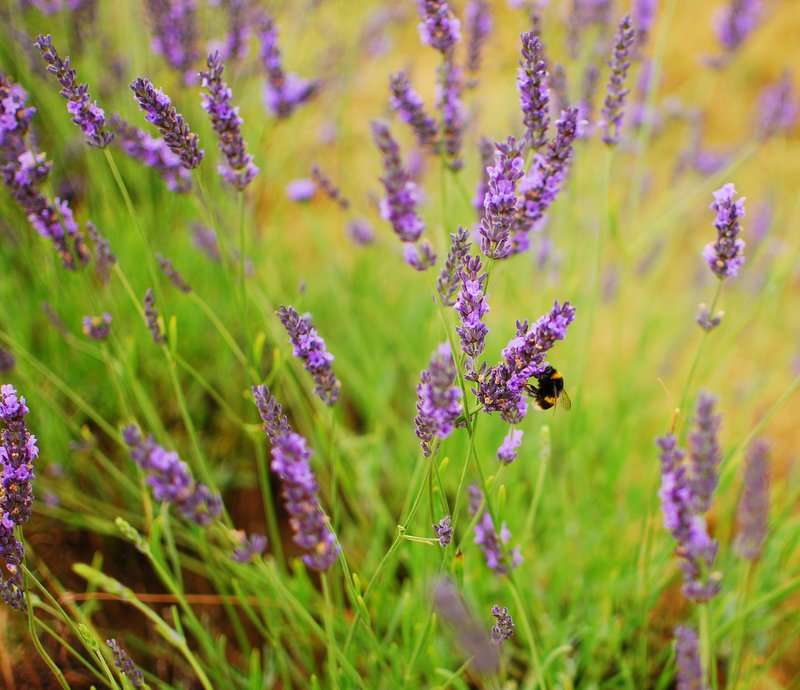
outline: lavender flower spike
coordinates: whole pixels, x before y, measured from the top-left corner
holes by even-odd
[[[197,4],[195,0],[147,0],[148,12],[150,16],[153,33],[152,48],[155,53],[163,56],[171,67],[179,71],[185,83],[192,83],[196,76],[194,65],[200,57],[197,45],[198,32],[197,21]]]
[[[94,244],[94,248],[96,267],[96,273],[98,278],[103,285],[108,283],[111,268],[117,261],[116,257],[111,250],[110,245],[107,239],[101,236],[95,225],[88,220],[86,226],[88,234]]]
[[[157,444],[151,435],[143,437],[138,427],[132,424],[123,430],[123,437],[129,448],[132,460],[147,474],[147,483],[151,486],[155,500],[174,504],[184,518],[201,527],[206,527],[223,512],[220,495],[214,493],[205,485],[195,482],[187,465],[180,460],[177,453],[168,451]]]
[[[500,535],[496,531],[489,512],[484,512],[481,518],[475,525],[475,536],[474,543],[480,545],[487,561],[487,566],[498,574],[508,574],[509,566],[502,547],[509,541],[512,535],[504,522],[501,526]],[[509,556],[511,560],[510,569],[516,568],[523,560],[518,547],[510,551]]]
[[[297,107],[311,99],[318,92],[320,85],[319,81],[313,81],[305,80],[292,73],[285,73],[282,66],[280,53],[277,40],[277,30],[270,16],[264,15],[262,19],[259,34],[261,44],[260,59],[266,72],[267,82],[264,88],[264,101],[270,113],[280,118],[285,118],[292,114]]]
[[[174,266],[172,261],[159,253],[156,253],[156,258],[161,269],[174,287],[180,291],[187,294],[191,292],[192,288]]]
[[[505,606],[501,611],[500,605],[494,605],[491,610],[492,615],[497,619],[495,624],[491,629],[491,638],[494,645],[501,646],[507,640],[513,636],[515,627],[513,620]]]
[[[547,132],[550,121],[549,114],[550,101],[549,95],[547,66],[543,56],[543,51],[540,38],[533,31],[521,34],[522,50],[522,59],[519,64],[517,83],[518,90],[520,94],[520,104],[523,114],[523,122],[526,128],[525,140],[527,145],[535,151],[547,142]]]
[[[326,351],[325,342],[318,334],[311,320],[310,313],[301,317],[292,307],[282,306],[277,313],[293,344],[293,355],[303,361],[305,369],[311,374],[316,384],[314,392],[326,405],[331,406],[337,401],[341,384],[337,379],[330,366],[335,357]]]
[[[204,156],[204,151],[198,149],[198,134],[193,134],[181,115],[177,112],[170,99],[160,89],[156,89],[149,79],[139,77],[130,86],[141,109],[146,113],[146,120],[158,127],[163,138],[170,150],[180,159],[183,166],[187,169],[192,169],[198,166]]]
[[[144,313],[148,330],[150,331],[153,341],[157,344],[166,344],[166,338],[162,332],[158,312],[155,307],[155,298],[153,294],[152,289],[148,289],[144,298]]]
[[[424,224],[417,214],[416,207],[418,200],[417,187],[410,179],[409,173],[403,166],[398,145],[384,123],[376,121],[372,123],[373,139],[382,153],[384,174],[381,179],[387,194],[381,201],[381,216],[390,222],[394,231],[403,242],[416,242],[424,230]]]
[[[493,27],[492,17],[489,11],[489,3],[485,0],[469,0],[465,8],[465,28],[467,36],[467,52],[465,68],[470,73],[475,74],[480,67],[482,48]]]
[[[481,236],[481,250],[487,257],[499,259],[508,255],[511,250],[509,239],[510,229],[517,208],[516,183],[524,175],[524,161],[522,155],[524,148],[524,142],[517,143],[515,137],[509,137],[507,143],[496,143],[495,166],[488,169],[488,189],[484,201],[485,216],[482,220],[479,231]]]
[[[451,243],[445,262],[437,282],[437,292],[443,306],[454,306],[456,297],[460,285],[459,270],[469,252],[470,244],[469,231],[459,226],[457,233],[450,235]]]
[[[311,167],[312,178],[315,184],[333,201],[343,210],[347,210],[350,206],[349,200],[343,196],[340,189],[333,184],[329,177],[324,174],[316,164]]]
[[[677,626],[674,631],[676,644],[677,690],[705,690],[703,682],[703,675],[700,657],[697,632],[689,626]]]
[[[399,118],[411,126],[419,145],[436,153],[438,145],[437,141],[438,129],[436,122],[425,110],[423,101],[415,91],[410,86],[407,75],[402,71],[390,76],[390,86],[392,94],[390,101],[391,108],[398,113]]]
[[[110,333],[110,328],[112,317],[109,313],[105,313],[101,316],[85,316],[82,323],[82,331],[88,337],[94,340],[102,341],[107,339]]]
[[[721,9],[715,16],[715,27],[718,40],[725,50],[731,53],[738,49],[745,39],[755,28],[760,18],[763,9],[760,0],[730,0],[729,5]]]
[[[738,238],[741,229],[738,218],[745,217],[744,196],[734,201],[736,191],[732,183],[728,183],[713,193],[714,201],[709,208],[717,212],[715,223],[717,231],[717,242],[706,245],[703,256],[710,268],[720,280],[737,275],[740,267],[744,262],[743,250],[745,245],[744,241]]]
[[[452,57],[449,53],[438,70],[438,78],[436,100],[436,107],[442,114],[442,138],[441,145],[444,153],[449,160],[449,164],[452,170],[456,171],[462,168],[463,162],[459,157],[462,142],[461,137],[464,124],[463,107],[461,99],[462,84],[461,69],[454,64]]]
[[[246,537],[243,531],[240,536],[240,540],[239,544],[235,549],[231,557],[234,562],[245,564],[250,562],[265,551],[268,541],[267,537],[257,533],[253,533],[250,537]]]
[[[144,677],[141,671],[130,658],[125,649],[120,646],[116,639],[106,639],[106,643],[111,650],[116,668],[128,679],[135,690],[143,690],[146,686]]]
[[[738,530],[734,546],[737,553],[743,560],[754,561],[761,556],[766,535],[769,510],[769,483],[768,466],[769,444],[761,438],[751,444],[745,457],[745,475],[737,514]]]
[[[719,466],[722,459],[718,438],[721,416],[712,412],[717,399],[705,392],[701,392],[696,407],[694,421],[696,428],[689,434],[689,441],[691,476],[690,480],[693,502],[693,512],[704,513],[709,510],[713,494],[717,486]]]
[[[32,481],[35,477],[34,470],[34,461],[38,456],[36,438],[28,432],[25,416],[30,412],[23,397],[17,397],[17,391],[9,384],[0,386],[0,417],[6,427],[2,430],[0,449],[0,464],[2,468],[2,491],[0,495],[0,557],[5,563],[6,569],[10,575],[7,579],[0,578],[0,595],[10,607],[23,611],[27,609],[21,575],[18,568],[22,561],[24,550],[22,543],[15,537],[15,528],[24,524],[30,518],[33,499]]]
[[[521,444],[524,431],[517,429],[511,429],[504,439],[497,453],[498,459],[505,464],[511,464],[517,458],[517,450]]]
[[[451,543],[453,532],[451,525],[451,516],[447,515],[439,521],[439,523],[433,525],[433,529],[439,541],[439,545],[444,548]]]
[[[425,457],[430,457],[432,451],[430,445],[434,437],[441,439],[447,438],[455,428],[455,421],[461,413],[461,393],[456,383],[456,367],[448,343],[441,344],[432,358],[428,369],[421,373],[421,382],[417,388],[417,415],[415,419],[416,433],[420,440]]]
[[[303,558],[303,562],[312,569],[327,570],[336,560],[341,549],[320,505],[318,496],[319,488],[315,475],[310,465],[311,451],[307,448],[305,439],[292,431],[278,404],[265,386],[253,387],[254,399],[264,422],[264,427],[272,444],[272,459],[271,468],[278,476],[282,484],[282,493],[287,511],[291,515],[290,522],[296,543],[308,552]]]
[[[629,90],[624,88],[627,72],[631,64],[630,57],[631,48],[635,37],[635,31],[629,14],[620,21],[612,58],[608,63],[611,73],[607,88],[605,102],[601,114],[603,119],[599,123],[604,132],[602,138],[607,145],[615,145],[619,140],[619,129],[622,123],[624,102]]]
[[[218,171],[223,178],[241,192],[250,182],[260,170],[252,163],[252,156],[247,153],[241,129],[243,121],[239,114],[239,108],[231,106],[232,91],[222,79],[223,67],[218,51],[207,57],[208,71],[200,71],[201,85],[208,93],[203,95],[203,108],[211,115],[212,127],[220,136],[219,146],[227,161],[227,166],[218,166]]]
[[[404,261],[417,271],[424,271],[434,266],[436,262],[437,257],[431,244],[428,240],[424,239],[416,244],[406,244],[404,250]]]
[[[466,256],[463,261],[463,265],[458,274],[461,281],[461,287],[454,309],[460,314],[461,326],[456,328],[464,352],[471,361],[478,357],[484,348],[488,329],[483,322],[484,315],[490,310],[484,292],[484,288],[488,274],[482,271],[482,265],[479,257],[472,257]]]
[[[418,11],[422,21],[418,27],[422,44],[430,46],[444,54],[449,53],[455,44],[461,40],[460,22],[453,14],[446,0],[418,0]]]
[[[62,60],[53,46],[50,35],[38,35],[35,44],[40,50],[43,58],[48,65],[47,70],[55,75],[62,88],[60,93],[68,102],[67,109],[73,116],[73,123],[80,127],[90,145],[99,148],[104,148],[113,140],[114,136],[111,132],[105,131],[105,115],[103,109],[90,99],[87,84],[78,85],[76,71],[70,67],[70,58]]]
[[[778,82],[768,86],[762,91],[759,100],[760,121],[759,128],[759,135],[762,141],[779,134],[788,135],[797,121],[800,105],[798,101],[798,96],[793,84],[792,73],[786,69],[782,74]]]

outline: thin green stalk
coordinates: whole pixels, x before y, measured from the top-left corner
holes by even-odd
[[[328,651],[327,655],[328,671],[330,677],[331,687],[335,690],[339,687],[339,681],[335,655],[336,644],[333,619],[334,619],[334,608],[330,594],[330,590],[327,573],[323,573],[321,580],[324,600],[323,615],[325,630],[326,646]]]
[[[63,690],[70,690],[70,687],[61,671],[42,645],[35,628],[36,623],[33,603],[28,585],[30,575],[23,565],[25,599],[27,606],[27,610],[28,628],[32,642],[39,655],[54,675]]]
[[[731,651],[731,666],[728,676],[727,687],[733,690],[737,687],[742,667],[742,658],[744,654],[744,647],[747,616],[746,604],[750,596],[753,567],[753,563],[749,560],[745,561],[744,574],[740,577],[736,600],[736,609],[738,624],[735,628],[732,636]]]
[[[703,674],[703,687],[709,687],[713,690],[717,690],[717,682],[715,656],[713,651],[714,644],[709,602],[698,604],[699,626],[699,640],[701,663]]]

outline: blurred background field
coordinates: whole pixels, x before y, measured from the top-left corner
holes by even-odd
[[[239,246],[239,200],[214,171],[221,156],[196,84],[187,85],[150,50],[151,32],[143,2],[98,2],[93,20],[0,0],[0,68],[29,92],[38,144],[53,163],[52,190],[107,237],[137,300],[152,286],[169,335],[171,358],[155,345],[118,274],[102,287],[89,268],[66,272],[47,241],[36,235],[6,190],[0,191],[0,339],[17,359],[6,378],[29,401],[29,425],[39,442],[34,518],[25,528],[30,564],[55,597],[87,590],[72,563],[91,563],[140,594],[169,594],[148,563],[114,526],[118,515],[146,535],[159,508],[149,498],[117,432],[133,419],[194,467],[198,444],[237,529],[270,534],[266,559],[274,559],[289,588],[321,624],[325,617],[319,583],[298,564],[275,478],[259,477],[257,446],[266,449],[249,388],[265,379],[315,453],[312,463],[350,570],[368,583],[392,544],[427,468],[414,431],[416,386],[437,345],[446,339],[430,292],[453,232],[478,222],[471,202],[480,175],[479,136],[499,141],[522,132],[516,83],[520,33],[532,27],[529,11],[490,1],[494,22],[474,89],[465,90],[464,169],[455,175],[422,153],[422,214],[440,259],[435,270],[418,274],[403,261],[400,243],[378,213],[380,156],[368,133],[371,120],[387,118],[407,160],[416,147],[410,129],[389,111],[389,75],[403,68],[432,111],[438,54],[418,42],[416,4],[334,0],[250,3],[274,17],[286,70],[323,80],[319,95],[282,121],[264,109],[257,41],[252,36],[247,57],[226,67],[225,75],[244,120],[243,134],[260,172],[245,194],[248,318],[245,329],[228,272],[195,245],[195,227],[217,227],[227,251]],[[183,592],[212,597],[194,606],[212,636],[226,635],[229,647],[218,654],[234,669],[212,678],[214,687],[354,687],[329,647],[333,639],[370,687],[532,687],[529,647],[535,638],[550,688],[668,688],[675,683],[672,629],[692,614],[680,594],[674,546],[658,508],[659,461],[654,439],[675,424],[682,439],[699,389],[715,393],[722,416],[722,481],[709,519],[724,583],[713,609],[720,688],[800,688],[800,471],[799,446],[800,296],[800,140],[796,124],[789,133],[758,141],[758,95],[789,67],[797,90],[800,7],[794,0],[765,2],[761,22],[727,64],[715,70],[705,64],[720,52],[711,19],[723,2],[663,0],[643,55],[661,62],[652,127],[634,128],[626,118],[621,143],[612,153],[597,135],[578,141],[570,175],[542,234],[554,248],[543,266],[533,251],[496,264],[489,292],[487,360],[493,364],[514,332],[515,319],[538,319],[557,299],[577,306],[576,322],[549,360],[563,373],[573,410],[528,413],[518,460],[502,468],[495,455],[508,426],[495,416],[482,418],[476,446],[498,508],[525,560],[514,573],[523,599],[514,599],[507,580],[488,571],[465,518],[455,532],[463,555],[404,538],[383,567],[367,605],[375,638],[356,625],[345,574],[336,568],[330,584],[336,608],[327,650],[305,623],[263,607],[276,621],[269,644],[245,621],[241,634],[215,598],[236,594],[230,579],[257,593],[260,573],[231,570],[224,552],[172,519],[177,555],[165,557],[183,577]],[[31,43],[38,33],[48,33],[102,107],[151,132],[127,85],[145,75],[172,98],[207,152],[189,195],[171,192],[157,174],[110,146],[151,249],[169,258],[193,288],[192,296],[176,291],[160,272],[154,285],[143,244],[103,154],[86,145]],[[444,571],[451,574],[488,629],[492,604],[527,609],[535,633],[520,629],[504,650],[503,675],[490,681],[459,668],[466,660],[446,624],[431,618],[431,581]],[[72,616],[91,625],[95,639],[122,639],[155,687],[200,688],[192,670],[140,614],[119,602],[66,597]],[[744,448],[757,435],[771,440],[772,504],[765,554],[750,576],[749,602],[757,602],[744,623],[738,605],[744,568],[731,549]],[[695,321],[699,303],[711,303],[718,283],[702,259],[703,246],[714,240],[712,193],[729,181],[747,198],[745,267],[721,288],[722,325],[708,335],[683,410],[674,416],[703,335]],[[602,67],[592,117],[598,118],[612,33],[629,3],[613,2],[609,27],[586,29],[578,57],[567,50],[567,19],[573,3],[552,1],[539,8],[547,60],[564,66],[570,103],[579,102],[585,63]],[[331,412],[318,402],[274,311],[285,304],[312,315],[342,382],[341,399]],[[26,617],[3,607],[0,677],[8,688],[57,687],[29,648]],[[309,174],[317,163],[352,203],[345,212],[319,192],[308,204],[290,200],[286,185]],[[467,452],[467,435],[458,431],[441,446],[440,475],[452,506]],[[198,3],[200,53],[224,38],[226,4]],[[101,346],[80,333],[84,314],[112,313],[112,338]],[[432,538],[431,524],[443,517],[434,491],[408,527],[409,535]],[[747,650],[738,686],[727,676],[737,624],[745,625]],[[258,370],[258,381],[245,371],[208,314],[223,322]],[[49,639],[50,654],[75,676],[69,686],[88,689],[91,676]],[[348,238],[347,223],[362,216],[374,226],[375,242],[361,247]],[[639,59],[630,70],[628,112],[642,102]],[[265,517],[266,492],[278,509],[279,554]],[[553,442],[548,466],[540,459],[544,426]],[[251,649],[260,649],[263,675],[249,670]],[[205,665],[216,665],[209,649],[191,639]],[[197,434],[196,445],[182,409],[176,381]],[[171,602],[168,597],[147,604],[161,613]]]

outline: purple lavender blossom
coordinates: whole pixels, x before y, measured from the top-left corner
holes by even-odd
[[[402,71],[390,76],[390,87],[392,95],[390,101],[390,106],[398,115],[400,119],[410,125],[420,146],[428,149],[434,153],[438,153],[438,128],[435,119],[425,112],[423,100],[410,86],[407,75]]]
[[[258,556],[264,553],[268,542],[267,537],[260,534],[254,533],[248,538],[242,532],[240,542],[232,554],[231,559],[235,562],[244,564],[252,561]]]
[[[62,88],[60,93],[68,102],[67,108],[69,113],[73,115],[73,123],[77,125],[87,138],[87,142],[92,146],[99,148],[104,148],[115,138],[112,133],[105,131],[105,115],[103,110],[94,102],[90,98],[87,84],[78,85],[76,71],[70,67],[70,60],[68,56],[64,61],[59,57],[49,35],[38,35],[35,44],[41,51],[42,57],[48,66],[47,70],[55,75]]]
[[[305,439],[292,431],[279,405],[264,385],[253,387],[254,399],[273,447],[271,468],[280,478],[286,511],[291,515],[290,524],[294,533],[294,542],[309,552],[303,556],[303,562],[309,567],[316,570],[327,570],[336,560],[341,549],[319,502],[319,487],[310,463],[312,452],[307,448]]]
[[[156,253],[157,260],[161,269],[174,287],[180,291],[187,294],[193,291],[191,287],[177,270],[174,266],[172,261],[159,253]]]
[[[108,283],[111,268],[117,261],[116,257],[111,250],[108,240],[101,235],[95,226],[91,221],[87,221],[86,226],[88,234],[94,244],[94,248],[96,267],[96,273],[98,278],[103,285]]]
[[[449,161],[450,168],[455,171],[460,170],[464,163],[459,157],[462,144],[462,131],[464,126],[463,105],[461,100],[462,84],[461,69],[454,64],[452,56],[447,55],[443,63],[438,70],[438,74],[436,98],[436,106],[442,115],[441,146]]]
[[[372,225],[366,220],[362,218],[357,218],[350,221],[347,226],[347,234],[354,243],[361,246],[365,246],[374,243],[374,231]]]
[[[453,46],[461,40],[460,22],[453,14],[446,0],[418,0],[418,11],[422,21],[418,26],[421,41],[424,45],[428,45],[446,55],[452,50]]]
[[[758,0],[731,0],[727,6],[719,9],[714,18],[714,25],[719,42],[726,51],[731,53],[737,50],[748,36],[755,28],[762,14],[762,3]]]
[[[511,464],[517,457],[517,451],[522,441],[523,431],[519,429],[511,429],[505,437],[497,452],[497,456],[500,461],[505,464]]]
[[[20,85],[15,83],[0,70],[0,155],[0,161],[16,159],[28,149],[24,138],[29,131],[31,121],[37,109],[26,105],[28,94]]]
[[[628,69],[631,63],[630,54],[636,32],[633,27],[630,15],[626,15],[620,22],[612,57],[608,64],[611,69],[604,105],[601,114],[603,119],[599,123],[604,132],[602,138],[607,145],[616,145],[619,140],[619,130],[623,117],[623,107],[629,90],[624,88]]]
[[[111,650],[114,660],[114,664],[124,676],[128,679],[135,690],[142,690],[146,687],[144,677],[141,671],[130,658],[125,649],[120,646],[116,639],[109,639],[105,642]]]
[[[523,115],[523,122],[526,128],[525,141],[528,147],[535,151],[547,142],[547,132],[550,121],[549,114],[549,95],[547,65],[543,58],[543,50],[539,36],[532,31],[521,34],[522,50],[522,59],[519,64],[517,83],[517,87],[520,94],[520,104]]]
[[[201,85],[209,93],[203,94],[202,105],[211,117],[212,127],[220,137],[219,146],[226,158],[228,164],[218,166],[218,172],[226,181],[240,191],[245,189],[259,171],[252,161],[253,157],[247,153],[241,129],[243,121],[239,114],[239,108],[231,105],[232,91],[222,79],[224,69],[218,52],[208,55],[207,61],[208,71],[200,71]]]
[[[451,516],[447,515],[439,521],[439,523],[433,525],[433,529],[439,541],[440,546],[444,548],[451,543],[453,532],[451,525]]]
[[[415,419],[416,433],[421,442],[424,456],[431,457],[431,443],[435,437],[445,439],[451,434],[455,427],[456,420],[461,413],[461,393],[456,383],[456,367],[448,343],[440,345],[430,361],[429,368],[421,372],[421,382],[417,388],[417,415]]]
[[[481,236],[481,250],[486,257],[498,259],[506,256],[512,251],[509,239],[511,226],[517,209],[518,201],[516,194],[517,181],[524,175],[524,161],[522,156],[524,149],[524,142],[517,143],[516,138],[509,136],[507,143],[496,143],[495,165],[487,170],[489,176],[487,192],[484,201],[485,216],[481,221],[479,232]]]
[[[676,643],[677,690],[705,690],[703,679],[703,674],[700,657],[697,632],[689,626],[677,626],[674,631]]]
[[[485,0],[468,0],[464,12],[467,49],[465,68],[469,73],[474,74],[479,70],[481,61],[483,45],[493,29],[492,17],[489,11],[489,3]]]
[[[196,77],[195,66],[201,55],[197,46],[198,31],[197,22],[197,6],[195,0],[147,0],[147,6],[153,33],[152,48],[155,53],[164,57],[168,64],[181,74],[186,84],[192,83]]]
[[[792,74],[789,70],[785,70],[777,82],[766,87],[762,92],[759,98],[759,109],[760,113],[759,134],[760,139],[764,140],[776,135],[788,135],[797,122],[800,105],[798,101],[798,96],[793,83]]]
[[[130,450],[131,458],[147,475],[146,481],[151,486],[155,500],[174,504],[184,518],[201,527],[207,526],[222,513],[222,504],[220,496],[214,493],[205,485],[195,482],[187,465],[180,460],[177,453],[168,451],[157,444],[152,436],[143,437],[139,428],[132,424],[123,429],[123,437]]]
[[[475,526],[475,536],[474,543],[480,546],[486,558],[487,566],[498,574],[507,574],[509,570],[502,545],[507,544],[511,537],[511,533],[507,528],[505,522],[501,525],[500,535],[496,531],[491,517],[487,510]],[[517,547],[508,553],[511,560],[510,570],[515,568],[523,561],[519,548]]]
[[[574,141],[580,134],[583,121],[579,120],[579,110],[570,106],[556,123],[556,135],[548,144],[544,153],[539,152],[535,154],[529,170],[519,183],[519,198],[511,230],[510,251],[518,254],[530,248],[529,232],[540,230],[546,221],[548,211],[560,192],[569,171],[574,147]]]
[[[714,492],[718,483],[718,474],[722,456],[718,438],[721,416],[713,414],[716,398],[703,391],[699,395],[695,411],[694,421],[695,429],[689,434],[690,482],[692,497],[692,508],[695,513],[704,513],[709,510]]]
[[[311,167],[312,178],[317,187],[320,189],[343,210],[347,210],[351,203],[342,194],[339,188],[335,186],[327,176],[321,170],[316,164]]]
[[[314,392],[326,405],[331,406],[337,401],[341,384],[337,379],[331,368],[331,363],[334,359],[333,355],[327,352],[324,340],[320,337],[312,322],[310,313],[301,317],[292,307],[282,306],[277,313],[281,322],[289,335],[293,348],[293,355],[303,361],[304,367],[311,375],[316,385]]]
[[[158,312],[155,307],[155,298],[153,294],[152,289],[148,289],[144,298],[144,313],[148,330],[150,331],[153,341],[157,344],[166,344],[166,338],[162,332]]]
[[[678,545],[676,551],[680,558],[685,581],[682,590],[687,599],[696,602],[709,601],[721,588],[721,574],[711,571],[719,544],[708,535],[705,518],[693,512],[694,498],[684,462],[685,453],[677,445],[677,441],[671,433],[656,440],[660,450],[662,482],[659,490],[665,527],[671,532]]]
[[[513,636],[515,627],[513,620],[505,606],[501,611],[500,605],[494,605],[491,610],[491,614],[497,619],[495,624],[491,629],[491,635],[492,643],[498,646],[502,646],[502,644]]]
[[[409,174],[403,166],[398,145],[385,123],[376,120],[372,124],[373,140],[381,152],[383,159],[384,175],[381,179],[387,194],[381,201],[381,217],[390,222],[394,231],[403,242],[416,242],[424,230],[424,224],[417,214],[416,207],[418,200],[417,186],[409,179]]]
[[[171,151],[163,139],[157,139],[142,130],[131,125],[116,115],[111,116],[111,125],[117,135],[116,140],[118,144],[126,154],[142,162],[147,166],[153,168],[167,184],[169,189],[178,193],[187,193],[191,188],[191,179],[188,170],[183,166],[179,157]]]
[[[10,373],[14,368],[16,363],[16,359],[11,351],[5,348],[0,347],[0,373]]]
[[[82,331],[88,337],[94,340],[102,341],[107,339],[110,333],[110,327],[112,319],[111,314],[105,313],[100,316],[84,316],[82,324]]]
[[[285,118],[292,114],[295,109],[312,98],[319,90],[320,82],[316,80],[305,80],[292,73],[285,73],[281,63],[281,57],[277,41],[277,30],[272,19],[265,14],[262,19],[259,34],[261,45],[260,58],[267,77],[267,82],[264,88],[264,101],[270,113],[280,118]]]
[[[13,386],[6,384],[0,387],[0,418],[4,423],[0,448],[0,464],[2,468],[2,491],[0,495],[0,555],[9,574],[7,579],[0,578],[0,595],[10,607],[23,611],[27,609],[19,566],[24,556],[24,547],[15,535],[15,528],[24,524],[30,517],[33,498],[32,481],[35,477],[34,462],[38,455],[36,440],[28,431],[25,417],[29,412],[24,397],[17,397],[17,393]]]
[[[594,102],[597,89],[600,82],[601,72],[600,68],[594,64],[588,64],[584,72],[581,87],[581,99],[578,105],[579,117],[589,123],[593,117]],[[583,138],[588,138],[594,132],[592,124],[587,124],[579,135]]]
[[[769,444],[762,439],[758,439],[749,446],[745,459],[745,471],[737,516],[738,529],[734,547],[738,555],[744,560],[755,561],[761,557],[766,536],[769,513],[769,476],[768,472]]]
[[[306,178],[299,178],[290,182],[286,188],[286,193],[290,200],[300,203],[305,202],[310,200],[316,195],[317,188],[313,180]]]
[[[488,169],[493,165],[495,149],[494,143],[485,137],[481,137],[479,144],[479,148],[481,163],[481,174],[472,203],[478,214],[479,219],[483,218],[485,214],[484,202],[488,189],[488,184],[489,178]]]
[[[737,237],[741,229],[738,219],[745,216],[744,196],[734,202],[735,189],[733,183],[729,183],[713,193],[714,201],[709,208],[717,212],[715,223],[717,231],[717,242],[706,245],[703,252],[703,256],[710,268],[720,280],[738,275],[739,269],[745,260],[743,253],[745,242]]]
[[[418,271],[424,271],[434,266],[436,262],[437,258],[432,245],[428,240],[423,240],[415,244],[406,244],[404,248],[404,259],[408,265]]]
[[[462,349],[469,359],[468,364],[472,367],[472,361],[480,355],[484,348],[488,328],[483,322],[483,317],[489,310],[484,290],[488,274],[482,272],[482,265],[479,257],[466,256],[458,273],[461,283],[459,294],[454,307],[460,316],[461,326],[456,328],[457,333],[461,341]]]
[[[459,274],[459,270],[468,254],[471,244],[469,231],[459,226],[457,233],[449,235],[451,240],[449,251],[437,282],[437,293],[443,306],[454,306],[461,282]]]
[[[719,310],[716,315],[712,316],[709,308],[704,302],[699,305],[700,312],[696,318],[696,321],[702,329],[708,332],[719,326],[725,313]]]
[[[139,77],[130,86],[141,109],[146,113],[146,120],[158,127],[161,134],[170,151],[179,157],[183,166],[190,170],[198,166],[204,156],[204,151],[198,149],[198,134],[193,134],[181,115],[177,112],[170,99],[160,89],[156,89],[149,79]]]
[[[637,46],[642,47],[646,44],[658,10],[658,0],[634,0],[632,9],[633,19],[633,24],[636,28],[636,40]]]
[[[248,10],[248,0],[225,0],[223,4],[226,10],[226,16],[228,20],[228,31],[226,40],[220,51],[223,61],[240,61],[246,58],[250,33]]]

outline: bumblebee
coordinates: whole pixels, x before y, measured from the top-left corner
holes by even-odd
[[[543,410],[549,409],[559,405],[566,411],[571,410],[571,401],[564,387],[563,375],[549,364],[540,375],[536,376],[537,386],[529,383],[525,386],[526,393],[534,399],[535,406]]]

